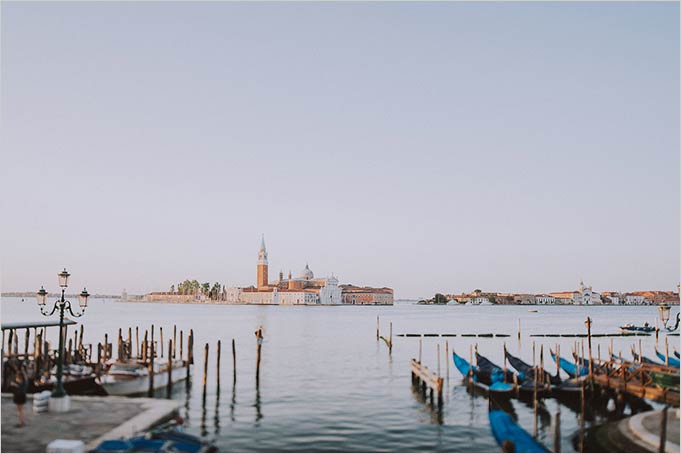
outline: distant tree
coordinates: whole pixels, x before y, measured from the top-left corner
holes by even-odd
[[[433,302],[436,304],[447,304],[448,300],[446,296],[440,293],[436,293],[434,297]]]
[[[201,284],[201,291],[204,293],[202,294],[208,295],[210,291],[210,283],[208,282],[204,282],[206,283]]]
[[[175,293],[175,286],[173,285],[171,285],[170,289],[170,293],[173,294]]]
[[[480,289],[475,289],[473,293],[477,293],[478,294],[482,292],[482,290]]]
[[[210,298],[215,300],[219,299],[220,292],[222,287],[220,283],[216,282],[217,283],[214,283],[210,291]]]

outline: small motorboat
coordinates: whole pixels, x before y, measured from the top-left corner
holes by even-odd
[[[545,453],[550,452],[548,449],[536,440],[515,421],[511,415],[501,409],[495,404],[494,399],[490,398],[489,413],[490,426],[495,439],[504,452],[525,453]]]
[[[651,326],[646,322],[643,326],[636,326],[632,324],[631,323],[620,326],[620,329],[625,332],[636,333],[649,333],[655,331],[655,328]]]
[[[99,382],[109,395],[123,395],[128,396],[141,395],[149,392],[150,379],[148,366],[144,363],[135,360],[131,361],[116,361],[109,368],[106,374],[99,378]],[[153,388],[154,390],[166,387],[168,384],[168,377],[167,362],[154,363],[154,373]],[[185,361],[177,359],[172,362],[171,380],[173,384],[186,379],[187,370]]]
[[[528,312],[535,313],[539,312],[538,311],[537,309],[528,309]]]

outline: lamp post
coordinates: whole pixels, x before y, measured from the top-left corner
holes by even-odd
[[[55,301],[53,309],[50,311],[45,309],[48,292],[42,287],[37,293],[37,302],[43,316],[51,316],[57,311],[59,311],[59,359],[57,363],[57,382],[51,396],[53,398],[63,398],[67,396],[63,386],[64,345],[64,315],[66,310],[74,317],[81,317],[84,313],[87,305],[89,294],[84,287],[78,298],[80,308],[80,312],[74,312],[71,305],[70,301],[65,300],[65,291],[68,286],[68,281],[70,274],[65,269],[58,274],[58,281],[61,288],[61,297]],[[68,403],[64,408],[68,409]]]
[[[660,319],[665,329],[668,329],[667,324],[670,318],[670,308],[668,305],[664,304],[657,307],[660,314]]]

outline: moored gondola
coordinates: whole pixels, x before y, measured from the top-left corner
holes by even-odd
[[[657,357],[661,360],[664,365],[668,364],[669,366],[678,368],[680,367],[680,363],[679,359],[675,358],[670,355],[668,357],[660,352],[655,347],[655,352]]]
[[[536,440],[515,421],[510,414],[504,411],[496,404],[494,398],[489,398],[489,419],[492,432],[495,439],[504,452],[527,453],[541,453],[550,452],[548,449]]]
[[[516,390],[518,395],[526,397],[537,395],[537,397],[549,397],[551,393],[551,389],[548,383],[540,384],[542,383],[535,383],[533,379],[527,377],[523,372],[515,373],[509,370],[504,370],[500,367],[485,357],[476,352],[476,360],[480,369],[487,369],[498,370],[507,383],[513,383],[517,385]]]
[[[490,394],[510,396],[514,390],[514,386],[503,381],[503,376],[501,371],[488,370],[472,365],[462,357],[452,352],[454,362],[457,369],[465,378],[469,378],[469,382],[475,386],[480,387]]]
[[[519,358],[511,354],[504,348],[505,355],[511,365],[516,370],[533,380],[535,376],[535,369],[538,370],[538,367],[534,367],[527,363],[526,363]],[[559,385],[562,381],[559,377],[548,373],[545,369],[541,369],[536,375],[541,378],[543,374],[543,382],[553,385]]]
[[[558,360],[555,353],[550,349],[550,354],[555,363],[557,360],[559,363],[559,367],[568,374],[569,377],[574,378],[580,377],[588,374],[588,368],[583,366],[579,366],[561,357]]]

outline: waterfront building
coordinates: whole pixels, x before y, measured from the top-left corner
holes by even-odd
[[[580,280],[580,285],[578,290],[565,292],[555,292],[548,294],[557,300],[566,301],[566,304],[588,305],[595,304],[601,304],[601,297],[599,293],[593,291],[592,286],[587,286]]]
[[[393,305],[393,290],[385,287],[380,288],[366,287],[360,287],[349,284],[347,285],[341,285],[342,291],[342,300],[344,304],[365,305]]]
[[[556,299],[554,296],[546,294],[537,294],[539,295],[534,295],[534,299],[536,304],[540,304],[544,305],[549,304],[554,304]]]
[[[325,305],[354,304],[393,304],[393,289],[385,288],[357,287],[350,285],[340,286],[337,277],[333,275],[321,278],[316,278],[308,263],[297,277],[293,277],[290,271],[285,279],[283,272],[279,271],[279,280],[269,283],[268,272],[268,256],[263,235],[258,253],[256,276],[256,285],[244,288],[236,287],[228,288],[224,290],[225,301],[229,303],[246,304],[291,305],[312,305],[316,304]]]

